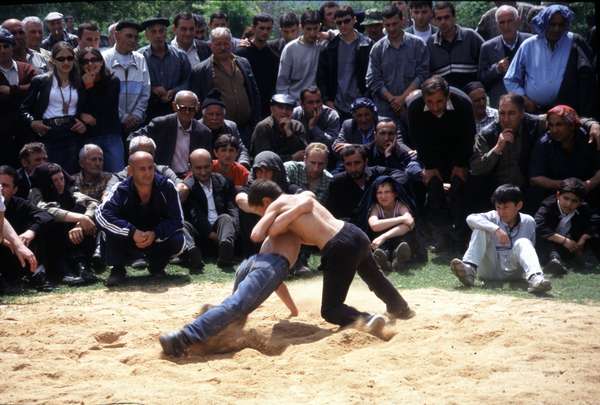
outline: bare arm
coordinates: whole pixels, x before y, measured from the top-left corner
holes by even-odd
[[[405,225],[411,230],[414,226],[414,219],[410,213],[406,213],[402,215],[397,217],[383,219],[379,219],[376,215],[371,215],[368,220],[370,228],[375,232],[379,232],[384,231],[398,225]]]
[[[287,210],[283,213],[277,216],[268,231],[269,236],[276,236],[286,232],[290,224],[302,215],[306,213],[310,213],[313,209],[314,205],[314,199],[306,195],[300,203]]]
[[[272,225],[277,216],[278,212],[273,210],[264,214],[252,230],[250,238],[253,241],[257,243],[262,242],[267,236],[269,229]]]
[[[560,188],[560,180],[554,180],[544,176],[535,176],[537,177],[532,177],[530,180],[531,185],[537,186],[542,188],[556,190]]]
[[[29,265],[29,269],[33,274],[37,267],[37,260],[35,256],[20,239],[18,235],[8,221],[4,220],[2,224],[2,229],[1,233],[4,237],[5,244],[10,247],[13,252],[17,257],[22,267],[28,264]]]
[[[277,295],[290,311],[290,316],[297,316],[299,312],[287,288],[286,284],[282,282],[279,287],[275,291]]]

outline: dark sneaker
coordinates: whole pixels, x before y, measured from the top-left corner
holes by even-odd
[[[551,290],[552,286],[550,281],[545,279],[543,274],[538,273],[531,276],[528,281],[528,292],[533,293],[543,293]]]
[[[304,278],[311,277],[313,273],[307,266],[299,266],[293,270],[293,276],[297,278]]]
[[[469,264],[464,262],[457,258],[451,260],[450,266],[452,271],[455,275],[461,282],[465,286],[470,287],[474,286],[475,282],[476,272],[476,268]]]
[[[392,268],[397,272],[403,271],[403,263],[407,262],[411,257],[412,254],[410,246],[405,242],[401,242],[394,251],[394,258],[392,264]]]
[[[109,287],[116,286],[123,283],[125,281],[126,277],[126,271],[124,267],[113,267],[109,276],[105,283],[106,286]]]
[[[79,263],[76,263],[75,267],[81,278],[83,279],[84,283],[94,283],[97,281],[97,277],[95,275],[91,270],[86,264],[82,262],[77,262]]]
[[[553,258],[544,266],[543,270],[544,274],[548,274],[561,275],[567,274],[567,270],[566,268],[561,262],[558,258]]]
[[[224,241],[219,244],[217,264],[225,266],[233,266],[234,249],[234,245],[228,241]]]
[[[392,265],[390,263],[387,257],[387,255],[385,251],[381,249],[376,249],[373,253],[373,257],[380,269],[385,273],[389,273],[393,271]]]
[[[178,357],[182,356],[185,352],[188,345],[185,340],[185,338],[182,331],[175,331],[164,334],[159,337],[159,341],[162,347],[164,353],[169,356]]]
[[[131,265],[131,267],[137,270],[144,269],[148,267],[148,263],[146,259],[144,258],[138,258],[140,259],[136,259]]]

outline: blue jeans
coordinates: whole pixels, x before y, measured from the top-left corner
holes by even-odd
[[[201,342],[218,333],[231,323],[251,313],[275,291],[288,275],[289,263],[287,259],[277,254],[257,254],[243,261],[237,269],[233,293],[219,305],[210,309],[182,329],[188,341],[192,343]]]
[[[104,171],[114,173],[121,171],[124,167],[124,145],[120,134],[108,134],[106,135],[94,136],[87,139],[85,142],[99,146],[102,150],[104,154]]]

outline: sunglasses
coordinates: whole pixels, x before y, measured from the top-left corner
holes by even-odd
[[[336,20],[336,25],[340,26],[345,24],[349,24],[352,20],[351,16],[342,20]]]
[[[82,59],[81,63],[82,65],[86,65],[92,63],[97,63],[101,62],[101,59],[96,57],[92,58],[85,59],[87,58]]]
[[[62,63],[62,62],[69,61],[67,62],[72,62],[74,61],[74,57],[72,56],[67,56],[65,57],[56,57],[55,60]]]
[[[189,106],[177,105],[177,109],[178,111],[187,112],[195,112],[196,110],[196,106]]]

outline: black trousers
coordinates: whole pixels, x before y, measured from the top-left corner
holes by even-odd
[[[387,311],[393,314],[402,314],[407,311],[408,305],[394,286],[379,269],[371,253],[370,241],[365,233],[353,224],[345,223],[344,227],[328,242],[322,251],[321,262],[321,267],[323,271],[323,285],[321,315],[328,322],[342,326],[349,325],[359,318],[370,315],[345,304],[349,288],[356,273],[363,279],[371,291],[386,304]]]
[[[217,246],[216,246],[214,241],[208,238],[208,234],[201,234],[190,222],[184,222],[184,226],[193,238],[196,246],[200,248],[204,256],[215,256],[219,254],[218,247],[219,246],[224,243],[228,244],[232,247],[234,247],[238,232],[233,218],[228,214],[220,214],[212,227],[211,232],[216,232],[217,236]]]

